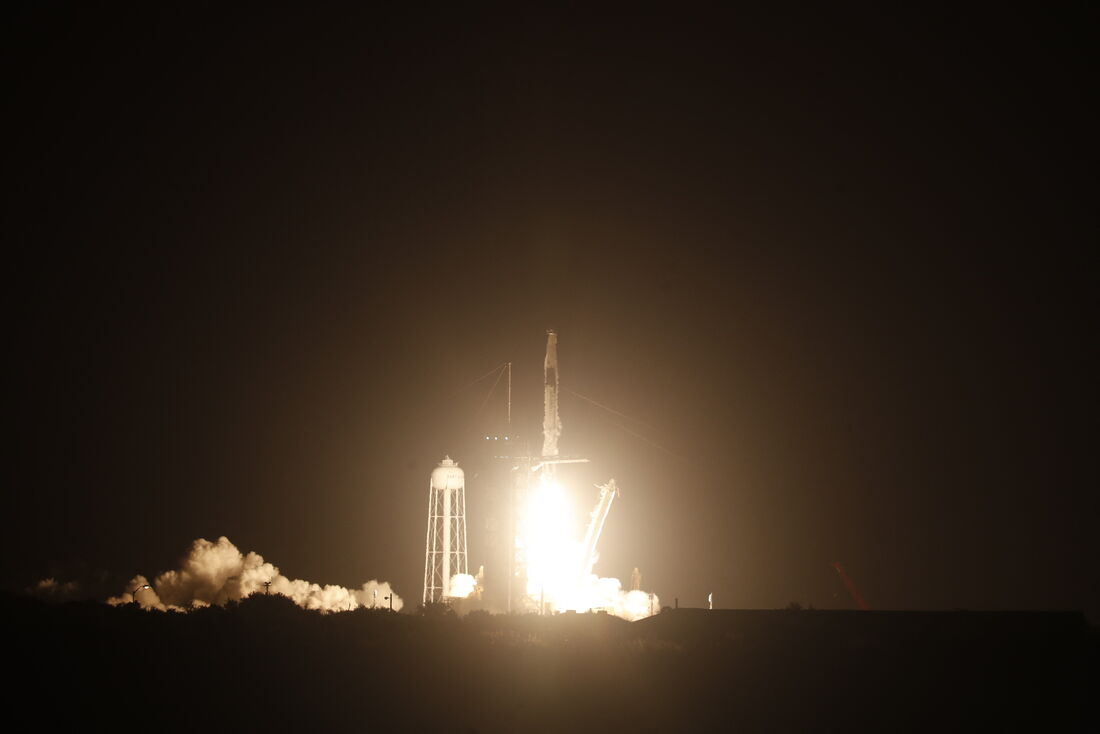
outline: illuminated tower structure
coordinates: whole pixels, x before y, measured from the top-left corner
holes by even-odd
[[[467,574],[467,541],[463,470],[448,456],[432,471],[429,488],[423,603],[434,603],[443,601],[449,597],[451,579],[458,574]]]

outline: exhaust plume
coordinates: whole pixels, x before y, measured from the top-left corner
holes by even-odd
[[[469,574],[460,573],[451,576],[448,596],[451,598],[467,598],[474,590],[477,584],[475,577]]]
[[[240,600],[257,593],[273,593],[285,595],[301,607],[326,612],[350,611],[361,607],[390,607],[386,596],[393,595],[392,608],[398,612],[403,606],[403,600],[393,592],[388,582],[369,581],[359,589],[350,589],[336,585],[321,585],[298,579],[292,580],[281,574],[278,568],[253,551],[245,555],[223,535],[215,543],[201,538],[194,541],[180,569],[163,572],[150,583],[143,575],[135,576],[122,594],[108,599],[107,604],[116,605],[137,602],[144,608],[166,611],[181,611]]]

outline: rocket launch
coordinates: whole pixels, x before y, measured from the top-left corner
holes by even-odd
[[[656,596],[639,590],[624,591],[619,579],[598,577],[592,572],[598,560],[598,543],[613,501],[620,494],[614,480],[596,487],[600,492],[580,540],[575,533],[577,513],[569,505],[569,496],[559,482],[559,465],[588,462],[583,458],[561,456],[559,446],[562,429],[559,407],[559,373],[556,331],[547,330],[544,379],[543,445],[540,457],[527,457],[516,462],[512,469],[514,545],[510,578],[510,610],[539,612],[604,610],[628,619],[637,619],[648,615],[660,606]]]
[[[544,458],[558,457],[558,440],[561,434],[562,426],[558,409],[558,399],[559,383],[557,353],[557,336],[555,331],[551,329],[547,333],[548,337],[544,365],[544,409],[543,432],[544,437],[542,454]]]

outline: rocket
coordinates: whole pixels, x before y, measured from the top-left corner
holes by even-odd
[[[557,355],[557,336],[555,330],[551,329],[546,332],[548,337],[544,367],[544,415],[543,428],[544,440],[542,454],[544,458],[558,457],[558,441],[562,428],[558,408],[558,395],[559,385]]]

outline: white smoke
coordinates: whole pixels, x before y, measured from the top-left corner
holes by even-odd
[[[394,593],[388,582],[369,581],[357,590],[335,585],[321,585],[297,579],[292,580],[281,574],[278,568],[254,552],[243,554],[223,535],[216,542],[200,539],[195,540],[180,569],[163,572],[151,583],[142,575],[133,578],[124,593],[106,600],[113,605],[137,602],[144,608],[168,611],[184,611],[213,604],[222,605],[229,601],[238,601],[257,593],[283,594],[303,608],[326,612],[349,611],[362,607],[389,607],[391,594],[393,611],[400,611],[404,601]]]
[[[627,591],[622,589],[620,580],[613,578],[599,578],[597,584],[604,606],[608,612],[629,621],[635,621],[652,615],[660,610],[659,599],[655,593],[650,593],[638,590]]]
[[[548,606],[553,611],[603,611],[630,621],[635,621],[656,614],[660,609],[659,597],[655,594],[638,590],[624,591],[620,579],[609,577],[599,577],[591,573],[579,586],[569,594],[561,597],[548,598]]]
[[[477,582],[474,576],[467,574],[455,574],[450,580],[448,596],[452,598],[467,598],[475,589]]]

